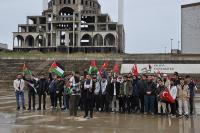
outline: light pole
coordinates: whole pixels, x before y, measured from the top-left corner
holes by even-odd
[[[180,50],[180,41],[178,41],[178,50]]]
[[[173,38],[171,38],[171,52],[172,54],[173,44]]]
[[[167,47],[165,45],[165,54],[167,54]]]

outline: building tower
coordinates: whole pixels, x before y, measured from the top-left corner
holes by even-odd
[[[43,0],[43,11],[48,9],[48,0]]]
[[[124,0],[118,0],[118,24],[123,24],[124,20]]]

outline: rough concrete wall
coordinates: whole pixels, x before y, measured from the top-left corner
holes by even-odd
[[[195,54],[200,53],[200,5],[198,6],[194,6],[190,7],[182,8],[182,41],[182,52],[185,53],[191,53]]]

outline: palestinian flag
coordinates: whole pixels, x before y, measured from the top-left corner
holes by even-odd
[[[64,73],[64,70],[63,70],[57,65],[55,61],[54,61],[50,68],[50,71],[54,73],[58,76],[62,77]]]
[[[25,63],[24,64],[22,70],[23,68],[23,75],[28,74],[28,75],[32,75],[32,71],[28,69]]]
[[[97,67],[96,62],[94,59],[93,61],[91,61],[90,67],[88,71],[88,74],[97,73],[98,71]]]

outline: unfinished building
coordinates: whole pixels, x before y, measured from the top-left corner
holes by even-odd
[[[14,51],[23,51],[38,50],[44,52],[54,51],[58,51],[72,53],[76,52],[93,53],[111,53],[109,52],[118,53],[124,53],[125,49],[125,36],[123,24],[118,24],[117,22],[113,22],[108,14],[101,14],[101,6],[97,0],[48,0],[48,8],[44,9],[41,16],[27,16],[27,24],[18,24],[18,31],[13,33],[13,47]]]

